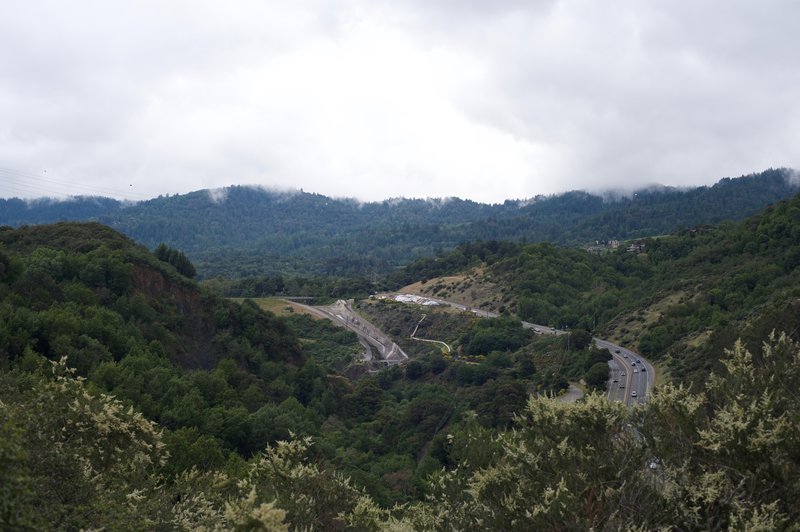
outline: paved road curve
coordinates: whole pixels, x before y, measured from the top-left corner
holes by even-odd
[[[383,332],[354,311],[346,301],[340,300],[329,306],[312,306],[296,303],[308,311],[328,319],[355,332],[366,349],[364,356],[364,360],[392,365],[404,362],[409,358],[405,352]],[[377,358],[372,353],[372,347],[377,351]]]
[[[612,354],[613,360],[609,361],[610,371],[610,376],[607,389],[609,399],[623,402],[627,405],[640,404],[644,403],[648,394],[655,384],[655,368],[638,354],[631,350],[604,340],[595,337],[594,341],[598,348],[606,348]]]

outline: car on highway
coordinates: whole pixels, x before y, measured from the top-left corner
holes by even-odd
[[[635,369],[634,368],[633,373],[638,373],[638,371],[639,370]]]
[[[615,353],[619,354],[620,353],[620,349],[615,349]]]
[[[646,371],[646,367],[643,365],[641,369],[642,372],[645,372]]]
[[[631,393],[631,397],[637,397],[637,393],[636,390],[633,390]]]

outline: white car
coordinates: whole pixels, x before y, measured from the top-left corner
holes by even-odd
[[[634,368],[633,373],[638,373],[638,371],[639,370],[635,369]]]
[[[635,390],[631,392],[631,397],[637,397],[637,393]]]

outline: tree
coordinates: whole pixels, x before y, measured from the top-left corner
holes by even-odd
[[[406,364],[405,369],[405,373],[407,378],[411,380],[415,380],[423,376],[426,372],[426,368],[419,360],[413,360]]]
[[[591,366],[585,377],[586,383],[594,388],[599,389],[604,387],[609,377],[609,367],[607,363],[603,362],[598,362]]]
[[[563,528],[565,523],[576,529],[625,528],[625,519],[633,519],[634,505],[646,499],[651,492],[636,479],[645,455],[642,445],[625,428],[628,414],[623,404],[610,402],[598,394],[590,394],[584,402],[566,404],[554,399],[531,398],[519,414],[514,431],[498,437],[499,453],[481,467],[471,470],[469,465],[435,475],[430,482],[429,504],[417,504],[407,514],[417,529],[445,529],[542,530]],[[467,444],[484,447],[487,442],[466,435],[452,444],[455,449]],[[630,523],[643,523],[638,517]]]
[[[176,249],[170,247],[163,243],[158,245],[154,251],[154,255],[163,262],[166,262],[170,264],[181,274],[192,279],[196,274],[196,270],[194,266],[184,253]]]
[[[568,334],[568,341],[570,349],[577,350],[582,350],[591,345],[592,341],[591,333],[582,329],[575,329]]]
[[[693,394],[683,387],[668,385],[658,390],[643,413],[641,432],[654,456],[658,458],[664,501],[662,520],[680,528],[743,528],[780,529],[800,519],[796,502],[800,496],[800,405],[796,391],[800,388],[800,346],[786,336],[773,334],[758,355],[753,355],[739,342],[725,354],[723,373],[710,377],[705,394]]]
[[[0,524],[11,526],[16,516],[20,516],[35,528],[44,529],[56,525],[72,529],[91,527],[141,529],[152,527],[151,510],[144,494],[155,487],[153,471],[164,463],[163,443],[157,426],[129,407],[107,395],[91,393],[66,365],[66,357],[52,364],[52,381],[40,377],[28,378],[24,384],[5,374],[1,375],[0,396],[3,405],[0,429],[10,440],[0,445],[0,451],[10,462],[1,468],[2,486],[16,486],[20,488],[9,503],[7,494],[0,488]]]

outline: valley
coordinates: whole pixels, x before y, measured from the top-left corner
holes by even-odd
[[[800,2],[370,1],[4,2],[0,25],[0,532],[613,532],[800,532],[800,31]]]
[[[634,253],[623,246],[600,253],[542,242],[469,241],[370,278],[270,273],[235,279],[192,279],[197,272],[188,254],[165,244],[152,250],[100,223],[62,223],[0,228],[0,454],[8,465],[0,474],[0,498],[24,526],[35,528],[59,520],[76,525],[159,528],[186,518],[196,523],[233,523],[225,508],[274,509],[296,528],[415,529],[539,529],[574,518],[581,528],[694,528],[701,522],[723,528],[734,519],[765,519],[776,529],[799,518],[794,505],[800,407],[793,392],[800,383],[800,197],[793,197],[744,220],[643,238]],[[564,403],[570,383],[581,383],[584,396]],[[695,494],[710,486],[722,497],[698,500]],[[540,513],[528,515],[522,509],[534,502]]]

